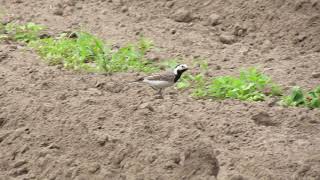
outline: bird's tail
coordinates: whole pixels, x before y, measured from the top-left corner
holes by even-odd
[[[129,84],[142,82],[144,79],[143,77],[136,80],[127,82],[129,83]]]

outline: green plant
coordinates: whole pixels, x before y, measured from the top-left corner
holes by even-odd
[[[267,95],[274,96],[280,95],[281,91],[280,87],[273,83],[269,77],[261,73],[254,68],[251,68],[247,70],[242,70],[239,77],[225,76],[218,77],[212,80],[211,84],[208,87],[208,96],[218,98],[231,98],[235,99],[246,100],[259,101],[264,100]]]
[[[112,55],[108,62],[106,62],[106,66],[109,72],[110,71],[122,71],[133,70],[147,72],[147,73],[156,71],[159,69],[154,66],[150,66],[150,62],[144,57],[146,52],[152,47],[149,43],[151,42],[147,42],[144,38],[137,43],[137,45],[131,44],[129,44],[121,48],[112,54]]]
[[[38,40],[39,38],[39,33],[44,29],[43,26],[38,25],[30,22],[24,25],[18,25],[14,23],[9,23],[3,26],[5,34],[2,35],[2,39],[12,39],[16,41],[24,42],[28,42]]]
[[[78,70],[84,70],[92,72],[114,72],[134,70],[135,71],[151,72],[159,70],[156,66],[152,66],[149,61],[145,58],[145,53],[149,51],[153,46],[152,42],[142,37],[139,42],[135,44],[129,44],[114,51],[100,39],[86,32],[81,32],[73,33],[74,37],[71,37],[66,34],[62,34],[56,38],[46,38],[40,39],[39,36],[40,32],[44,29],[42,26],[32,23],[28,23],[24,25],[19,25],[14,23],[10,23],[6,25],[1,24],[0,29],[0,39],[12,40],[29,43],[29,46],[33,48],[51,65],[62,64],[67,68]]]
[[[51,38],[41,39],[32,43],[31,42],[31,47],[35,48],[43,58],[47,60],[51,64],[63,64],[67,68],[78,70],[83,70],[97,72],[116,72],[132,70],[136,71],[151,72],[156,71],[156,68],[150,65],[148,61],[144,57],[145,53],[151,48],[151,42],[141,38],[137,45],[129,44],[117,50],[113,51],[100,39],[86,32],[76,32],[76,38],[71,38],[64,34],[57,38]]]
[[[294,106],[298,107],[299,106],[303,107],[316,108],[320,108],[320,86],[317,87],[313,90],[309,92],[305,93],[301,88],[296,86],[297,87],[293,87],[290,94],[286,96],[284,96],[280,102],[281,105],[288,106]]]
[[[206,75],[208,68],[208,64],[203,62],[199,64],[200,69],[200,73],[195,75],[187,74],[182,79],[177,85],[178,89],[192,88],[192,96],[199,98],[209,97],[210,98],[222,98],[220,99],[228,98],[257,101],[264,100],[266,96],[278,96],[282,94],[281,87],[273,83],[269,77],[261,73],[254,68],[247,69],[241,71],[239,77],[227,76],[222,76],[214,78],[210,80],[206,77]]]

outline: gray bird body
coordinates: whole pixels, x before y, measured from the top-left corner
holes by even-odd
[[[153,89],[158,90],[158,94],[162,97],[162,90],[173,85],[178,81],[182,74],[184,72],[188,69],[187,65],[183,64],[179,64],[181,65],[177,65],[173,71],[169,71],[162,73],[156,74],[139,79],[138,81],[141,81],[150,85]]]
[[[159,89],[163,89],[171,86],[175,83],[174,80],[176,76],[173,72],[166,72],[164,73],[158,74],[154,74],[154,75],[143,78],[142,82],[144,82],[148,84],[153,88],[159,90]]]

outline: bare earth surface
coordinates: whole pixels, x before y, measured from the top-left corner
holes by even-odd
[[[118,73],[110,76],[82,74],[48,66],[32,51],[20,45],[0,43],[0,180],[18,179],[61,180],[65,179],[92,180],[98,179],[123,180],[216,180],[320,180],[320,111],[301,108],[284,108],[268,102],[253,103],[230,100],[217,101],[195,100],[189,97],[187,92],[180,92],[172,88],[165,93],[165,99],[154,99],[152,89],[144,85],[133,86],[124,84],[138,76],[134,73]],[[287,88],[296,85],[309,89],[319,85],[320,80],[316,74],[320,72],[320,4],[319,0],[158,0],[13,0],[0,0],[0,7],[4,14],[3,21],[34,22],[47,26],[50,33],[58,33],[64,31],[83,28],[110,42],[121,44],[138,39],[141,34],[153,40],[158,48],[148,55],[155,60],[178,56],[190,63],[197,57],[207,59],[210,64],[210,76],[236,74],[241,67],[257,66],[277,82]]]

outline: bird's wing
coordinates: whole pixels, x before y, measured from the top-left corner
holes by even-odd
[[[164,72],[166,73],[156,74],[149,76],[148,76],[143,79],[151,80],[160,81],[167,81],[171,82],[172,81],[173,83],[175,76],[176,75],[172,72]]]

